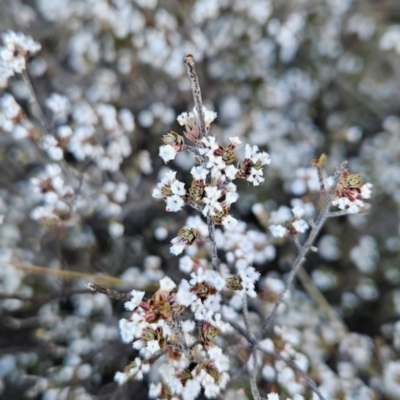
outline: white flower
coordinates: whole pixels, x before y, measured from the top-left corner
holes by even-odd
[[[159,344],[157,340],[152,340],[148,342],[147,343],[147,349],[148,351],[151,355],[157,352],[160,348]]]
[[[260,342],[259,343],[259,347],[265,350],[266,351],[270,352],[274,352],[275,348],[275,346],[272,340],[268,338],[266,339],[265,339]]]
[[[152,383],[150,385],[149,392],[148,394],[150,398],[157,398],[160,396],[162,388],[162,385],[160,381],[158,384]]]
[[[177,118],[178,123],[182,126],[186,126],[193,127],[195,123],[195,120],[194,115],[192,112],[188,113],[189,112],[182,112]]]
[[[51,110],[53,114],[53,118],[57,121],[65,122],[70,106],[69,99],[65,96],[61,95],[57,93],[53,93],[46,99],[45,103],[47,107]]]
[[[210,357],[210,359],[214,361],[214,364],[220,373],[228,370],[229,368],[230,363],[229,362],[229,358],[224,354],[223,353],[222,349],[216,346],[212,347],[207,350],[208,354]]]
[[[209,186],[205,188],[206,196],[202,200],[206,205],[202,211],[204,216],[207,216],[209,213],[212,217],[215,213],[215,211],[222,211],[222,207],[218,200],[221,196],[222,192],[217,187],[213,186]]]
[[[207,136],[209,137],[205,137],[200,141],[204,144],[204,148],[200,148],[199,151],[200,154],[209,156],[213,155],[214,151],[218,149],[219,147],[215,140],[215,137],[211,136]]]
[[[267,395],[267,400],[279,400],[279,395],[275,393],[271,393]]]
[[[3,32],[2,37],[3,41],[6,47],[12,50],[16,49],[31,53],[35,53],[41,49],[40,43],[34,41],[30,36],[26,35],[21,32],[8,31],[4,33]]]
[[[236,192],[227,192],[225,198],[225,204],[230,205],[235,202],[236,202],[239,197],[239,194]]]
[[[201,166],[196,166],[198,167],[193,167],[190,172],[195,180],[203,180],[205,181],[209,171],[203,167]]]
[[[140,291],[132,290],[130,293],[132,297],[129,301],[124,303],[125,308],[128,310],[132,311],[138,307],[142,301],[143,298],[145,293],[144,291]]]
[[[346,197],[342,197],[333,200],[332,203],[333,206],[336,206],[341,209],[344,210],[349,206],[350,206],[351,201],[347,198]]]
[[[188,306],[194,301],[195,301],[197,297],[192,293],[190,291],[191,286],[190,285],[188,281],[184,279],[180,283],[178,291],[176,295],[176,300],[179,304],[187,307]]]
[[[304,209],[303,208],[299,206],[296,206],[292,208],[292,212],[294,216],[300,218],[302,217],[304,213]]]
[[[185,195],[186,191],[184,187],[184,183],[179,181],[180,180],[175,180],[171,185],[171,190],[174,195],[178,195],[181,196]]]
[[[285,237],[286,233],[286,228],[281,225],[271,225],[269,228],[269,229],[274,237],[281,238]]]
[[[357,200],[351,201],[347,198],[345,197],[341,197],[343,198],[337,198],[332,201],[332,205],[336,206],[341,209],[353,214],[358,213],[365,205],[363,201],[361,200]]]
[[[175,288],[176,286],[176,284],[167,276],[160,280],[160,290],[166,291],[169,292]]]
[[[159,155],[164,161],[166,163],[171,160],[175,159],[177,152],[174,147],[168,144],[166,145],[164,145],[160,146],[159,151]]]
[[[203,106],[204,117],[205,121],[205,125],[208,126],[214,121],[217,116],[217,113],[211,110],[209,110],[205,107]],[[194,112],[196,113],[196,111],[194,108]]]
[[[297,232],[304,233],[308,228],[308,223],[301,219],[300,220],[294,221],[292,224],[294,228],[295,228]]]
[[[270,161],[270,156],[265,152],[259,152],[259,148],[255,144],[252,148],[251,146],[247,144],[245,148],[245,158],[250,160],[255,164],[260,161],[262,166],[263,165],[270,164],[271,160]]]
[[[372,189],[373,185],[370,183],[365,183],[361,188],[361,197],[365,199],[369,199],[371,197]]]
[[[257,186],[264,182],[263,173],[262,169],[260,169],[258,170],[252,167],[251,170],[250,176],[248,178],[247,176],[247,181],[252,182],[254,186]]]
[[[233,230],[233,228],[237,225],[238,221],[230,215],[228,215],[224,217],[222,221],[222,225],[223,225],[229,230]]]
[[[178,255],[182,253],[187,246],[185,244],[179,243],[174,243],[170,248],[170,250],[171,254]]]
[[[235,136],[237,137],[229,137],[228,139],[231,145],[235,146],[235,147],[241,144],[242,143],[239,138],[239,137]]]
[[[173,195],[173,196],[168,197],[166,201],[167,205],[166,207],[166,211],[171,212],[176,212],[182,209],[184,205],[184,202],[182,198],[177,195]]]
[[[258,156],[258,161],[261,161],[262,166],[263,165],[267,165],[271,163],[271,159],[268,153],[264,152],[260,152]]]
[[[182,272],[187,273],[193,272],[192,271],[194,266],[194,262],[192,260],[189,256],[183,256],[179,261],[179,268]],[[172,248],[171,251],[172,253]],[[174,252],[173,254],[175,254]],[[180,254],[179,252],[178,254]]]
[[[152,197],[155,198],[162,198],[162,194],[161,189],[157,187],[158,188],[154,188],[152,192]]]
[[[183,388],[182,395],[182,399],[185,400],[195,400],[198,396],[200,392],[201,388],[201,387],[200,383],[196,380],[189,380],[185,383],[185,387]]]
[[[220,170],[223,170],[226,166],[226,165],[221,156],[216,156],[212,153],[207,155],[208,159],[206,167],[210,169],[213,169],[213,172]]]
[[[239,171],[235,166],[231,165],[230,165],[225,168],[225,174],[228,179],[234,180],[236,177],[237,172]]]
[[[111,237],[116,239],[122,236],[124,232],[124,227],[121,223],[115,222],[113,222],[109,225],[108,230],[108,231]]]
[[[125,373],[121,372],[117,372],[114,377],[114,381],[118,383],[120,386],[124,384],[128,379],[128,375]]]

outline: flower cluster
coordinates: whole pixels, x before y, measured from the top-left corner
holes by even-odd
[[[187,193],[183,183],[175,178],[176,172],[169,171],[153,191],[153,198],[161,198],[167,203],[166,210],[172,212],[180,211],[186,203],[201,210],[205,217],[211,216],[214,223],[225,226],[228,230],[232,230],[237,223],[236,219],[229,214],[231,205],[239,199],[236,186],[232,181],[238,178],[245,179],[257,186],[264,181],[262,167],[270,162],[270,156],[265,152],[260,152],[257,146],[246,145],[244,161],[238,163],[236,168],[233,164],[235,160],[235,150],[241,143],[238,137],[229,137],[230,144],[225,148],[217,143],[214,136],[201,137],[201,133],[197,123],[196,108],[193,113],[184,113],[177,117],[180,124],[185,126],[185,136],[196,144],[195,148],[185,145],[183,137],[172,131],[163,137],[164,144],[160,148],[160,156],[167,162],[174,159],[177,154],[184,149],[193,152],[197,155],[196,160],[199,165],[194,167],[190,170],[193,180]],[[210,124],[216,117],[216,113],[203,108],[206,132],[210,132]],[[175,240],[172,252],[178,255],[183,249],[179,252],[176,246],[177,240]]]
[[[229,376],[227,372],[229,365],[228,358],[222,353],[222,349],[216,346],[213,341],[217,336],[220,329],[224,329],[225,325],[220,322],[217,313],[215,321],[211,318],[219,308],[220,297],[215,295],[217,289],[209,281],[216,276],[200,277],[198,279],[192,278],[190,289],[181,283],[180,289],[176,292],[176,286],[170,278],[166,277],[160,281],[160,287],[149,300],[144,299],[144,292],[134,291],[130,293],[131,299],[125,303],[125,308],[132,312],[130,318],[120,320],[120,327],[122,339],[128,343],[133,341],[133,347],[138,350],[141,358],[137,358],[125,368],[125,372],[118,372],[115,376],[115,380],[121,384],[130,379],[142,380],[144,374],[149,371],[153,356],[159,359],[162,382],[152,385],[149,393],[151,397],[166,398],[173,396],[180,396],[184,399],[195,399],[203,387],[207,398],[214,398],[226,386]],[[191,304],[196,313],[196,318],[202,321],[196,332],[195,323],[189,319],[182,321],[181,316],[186,307]],[[225,283],[222,278],[217,286],[220,290]],[[213,304],[212,308],[208,309]]]
[[[341,176],[335,191],[334,197],[332,201],[332,205],[336,206],[342,210],[345,210],[350,213],[357,213],[364,209],[369,208],[362,199],[369,199],[371,196],[372,185],[370,182],[362,184],[362,179],[360,174],[350,174],[346,169]]]
[[[301,206],[297,206],[292,209],[293,217],[289,220],[286,221],[284,225],[279,224],[277,225],[270,225],[269,229],[270,229],[271,233],[274,237],[281,238],[288,236],[295,236],[301,233],[305,233],[309,226],[306,221],[301,218],[304,214],[304,210]]]
[[[17,73],[21,73],[27,68],[27,61],[30,55],[34,54],[41,49],[41,45],[30,37],[20,32],[8,31],[1,35],[4,46],[0,47],[0,88],[7,86],[8,79]]]

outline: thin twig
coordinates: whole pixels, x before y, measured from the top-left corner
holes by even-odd
[[[200,153],[198,149],[199,148],[193,147],[195,146],[186,145],[185,144],[184,149],[193,154],[197,156],[198,157],[204,158],[203,157]]]
[[[42,129],[46,134],[50,134],[51,130],[48,123],[44,112],[39,102],[31,81],[27,71],[23,70],[21,74],[26,85],[30,93],[30,97],[29,101],[31,109],[40,125]]]
[[[249,319],[248,308],[247,297],[245,293],[243,293],[242,300],[243,316],[246,329],[249,334],[251,334],[250,328],[249,325]]]
[[[254,400],[261,400],[261,398],[257,385],[257,361],[255,351],[253,354],[253,368],[250,372],[250,382],[251,390]]]
[[[101,284],[117,286],[131,286],[135,283],[125,281],[119,278],[112,277],[79,272],[75,271],[53,269],[35,265],[31,265],[19,263],[12,263],[6,265],[11,265],[16,268],[25,271],[26,273],[40,275],[51,275],[55,276],[59,278],[70,279],[82,279],[86,280],[90,279],[98,282]],[[0,263],[0,268],[2,265]]]
[[[202,138],[206,137],[207,134],[205,124],[204,114],[202,100],[201,91],[198,78],[195,67],[195,63],[192,55],[190,54],[185,57],[184,60],[189,78],[190,78],[192,91],[193,96],[195,105],[197,125],[199,129]]]
[[[265,334],[273,321],[277,313],[279,307],[282,302],[285,295],[292,283],[299,269],[305,261],[305,257],[309,251],[313,246],[314,241],[328,218],[329,210],[331,206],[331,199],[342,175],[347,165],[347,161],[343,161],[337,169],[334,176],[334,184],[330,190],[326,192],[325,201],[324,205],[315,223],[311,230],[307,239],[300,249],[287,278],[285,282],[285,286],[278,299],[275,303],[271,312],[264,323],[262,329],[261,337]]]
[[[309,275],[303,267],[300,267],[298,271],[298,277],[306,291],[318,306],[322,314],[336,323],[345,332],[347,332],[347,327],[334,310],[330,305],[321,292],[311,279]]]
[[[105,294],[111,298],[122,301],[126,302],[131,300],[132,298],[132,294],[130,293],[126,293],[120,292],[116,290],[105,287],[93,282],[91,282],[86,284],[86,287],[92,291],[101,293]]]
[[[207,218],[208,229],[209,233],[209,237],[211,257],[211,263],[214,271],[218,269],[218,263],[217,246],[215,238],[215,224],[213,219],[212,216],[208,215]]]
[[[350,215],[352,214],[347,211],[349,210],[343,210],[339,211],[329,212],[327,215],[328,218],[332,218],[344,216],[351,214]],[[356,214],[359,215],[361,214]]]
[[[252,347],[262,352],[267,355],[284,362],[297,372],[301,375],[311,389],[315,393],[319,396],[320,400],[327,400],[322,394],[313,380],[309,377],[307,373],[298,366],[294,361],[279,354],[274,352],[267,351],[263,347],[259,345],[258,340],[246,332],[244,328],[236,322],[231,320],[226,321],[249,342]]]

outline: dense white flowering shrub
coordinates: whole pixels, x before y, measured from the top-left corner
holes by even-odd
[[[237,178],[245,179],[257,186],[264,181],[262,167],[271,162],[267,152],[260,152],[257,146],[246,145],[244,160],[234,165],[236,147],[242,143],[238,137],[230,137],[228,147],[218,144],[215,137],[211,135],[210,125],[217,115],[204,108],[192,55],[187,55],[185,61],[192,86],[195,105],[193,113],[184,113],[177,117],[180,124],[185,127],[185,135],[195,146],[188,145],[182,136],[172,131],[163,137],[163,142],[159,154],[165,162],[173,160],[179,152],[187,150],[195,155],[197,166],[193,166],[190,171],[193,179],[190,189],[186,191],[185,184],[177,179],[175,171],[169,171],[153,191],[153,197],[165,200],[167,212],[176,212],[188,205],[201,212],[207,220],[207,229],[201,220],[192,218],[171,242],[171,254],[178,255],[198,241],[206,241],[210,252],[210,259],[196,265],[191,257],[186,256],[182,270],[190,273],[191,280],[182,279],[178,287],[168,276],[162,279],[158,290],[148,299],[144,299],[145,292],[134,290],[128,294],[125,308],[131,312],[130,318],[119,321],[122,340],[133,345],[140,355],[121,372],[115,374],[115,380],[122,385],[129,379],[142,380],[155,362],[160,373],[159,382],[151,384],[149,394],[150,398],[194,400],[203,391],[206,398],[215,398],[225,389],[229,381],[230,361],[224,352],[222,337],[232,334],[233,327],[245,336],[251,347],[249,355],[257,363],[257,350],[271,354],[287,355],[283,352],[275,353],[275,344],[268,338],[256,340],[251,334],[248,311],[247,297],[256,298],[255,284],[261,275],[243,259],[234,263],[235,267],[221,264],[218,259],[215,225],[223,225],[228,232],[234,230],[238,222],[229,213],[230,206],[238,199],[237,186],[232,182]],[[323,154],[319,159],[315,159],[310,162],[317,170],[320,181],[321,195],[325,197],[324,205],[316,221],[310,220],[312,230],[304,244],[300,244],[297,237],[310,227],[302,218],[305,211],[299,204],[292,209],[293,217],[283,225],[271,225],[270,229],[274,237],[293,236],[299,248],[299,256],[295,262],[284,286],[279,289],[271,312],[261,329],[261,336],[265,335],[274,318],[286,292],[319,230],[328,217],[355,213],[368,207],[360,198],[370,198],[372,185],[368,183],[361,185],[361,175],[349,174],[344,164],[337,170],[330,187],[326,190],[322,170],[327,159]],[[278,382],[286,386],[291,395],[305,394],[302,386],[296,379],[289,360],[283,361],[277,378]],[[305,377],[309,364],[307,357],[285,347],[288,355]],[[254,365],[250,368],[252,393],[255,398],[261,398],[256,383],[256,370]],[[325,398],[309,377],[309,384],[318,397]],[[332,206],[337,206],[344,211],[338,212],[330,211]],[[91,290],[98,290],[97,285],[89,284]],[[267,398],[280,398],[275,394],[269,394]],[[249,240],[244,231],[243,241]],[[201,235],[208,230],[208,236]],[[290,339],[286,337],[285,342],[290,343]],[[345,348],[345,338],[341,345]]]
[[[325,1],[257,0],[166,2],[135,0],[75,0],[22,2],[18,0],[2,2],[0,17],[0,398],[61,399],[202,398],[251,399],[399,399],[400,314],[399,175],[399,22],[396,2]],[[183,59],[189,52],[196,56],[205,104],[199,101],[199,83],[187,78]],[[193,107],[190,86],[197,88]],[[323,152],[329,155],[312,161],[308,160]]]

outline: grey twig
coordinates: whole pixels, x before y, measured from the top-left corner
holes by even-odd
[[[262,346],[259,345],[258,340],[246,332],[244,328],[236,322],[231,320],[227,320],[228,323],[239,333],[250,343],[251,347],[255,348],[260,351],[269,356],[273,357],[278,360],[283,361],[301,375],[311,389],[319,396],[320,400],[327,400],[322,394],[313,380],[309,377],[307,373],[303,370],[292,360],[281,355],[281,354],[265,350]]]
[[[254,400],[261,400],[261,398],[257,385],[257,361],[255,351],[253,354],[253,368],[250,372],[250,382],[251,390]]]
[[[92,291],[101,293],[105,294],[111,298],[122,301],[126,302],[131,300],[132,299],[132,295],[130,293],[126,293],[120,292],[116,290],[105,287],[93,282],[91,282],[86,284],[86,287]]]
[[[277,313],[279,307],[282,302],[285,295],[292,283],[299,269],[305,261],[305,257],[309,251],[313,246],[314,241],[328,218],[332,198],[341,177],[347,165],[347,161],[343,161],[334,173],[334,184],[330,190],[326,191],[324,205],[315,223],[312,227],[308,237],[304,244],[301,247],[285,282],[285,286],[274,306],[270,314],[264,323],[262,329],[262,335],[265,334],[273,321]]]
[[[21,74],[26,85],[30,93],[30,97],[29,101],[32,113],[34,113],[37,120],[41,126],[41,128],[46,134],[50,134],[51,130],[44,112],[39,102],[27,71],[23,70]]]
[[[213,219],[212,216],[208,215],[207,217],[207,221],[209,233],[209,239],[211,250],[210,248],[211,256],[211,263],[214,270],[218,270],[218,263],[217,246],[215,238],[215,224]]]
[[[192,91],[193,96],[195,105],[197,125],[199,129],[202,138],[206,137],[207,133],[205,125],[205,121],[202,100],[201,91],[198,78],[195,67],[195,63],[192,55],[190,54],[185,57],[184,60],[189,78],[190,78]]]
[[[204,158],[203,157],[200,153],[198,149],[196,147],[188,145],[185,144],[184,149],[193,154],[199,157],[200,157]]]

